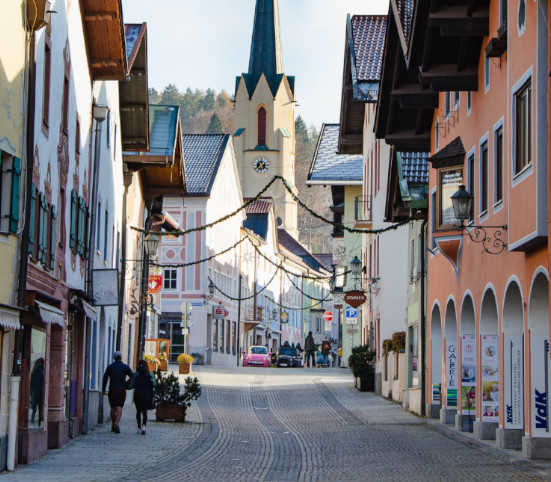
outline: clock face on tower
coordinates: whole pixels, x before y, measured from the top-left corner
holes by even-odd
[[[262,157],[258,158],[253,162],[253,166],[254,170],[258,173],[263,173],[267,172],[270,166],[270,165],[269,161],[265,158]]]

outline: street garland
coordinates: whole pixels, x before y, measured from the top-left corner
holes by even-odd
[[[353,234],[381,234],[398,228],[410,222],[413,218],[409,217],[404,220],[386,227],[385,228],[373,229],[351,228],[341,223],[337,223],[327,219],[314,211],[301,201],[293,191],[289,183],[282,176],[276,175],[272,179],[259,193],[234,211],[208,224],[187,230],[183,230],[166,232],[159,232],[136,227],[132,225],[131,229],[137,232],[147,235],[149,234],[157,236],[173,236],[177,237],[184,236],[191,233],[205,230],[230,219],[246,208],[251,204],[261,198],[276,180],[280,180],[284,187],[295,201],[300,206],[313,216],[323,222],[332,226],[338,230],[342,231],[346,231]]]
[[[232,246],[207,258],[187,263],[177,264],[163,264],[154,262],[150,265],[157,266],[163,268],[183,268],[200,264],[209,261],[234,249],[240,245],[240,244],[246,240],[246,238],[242,238],[236,243]]]
[[[254,293],[250,296],[242,298],[236,298],[229,295],[228,295],[223,291],[212,281],[210,277],[208,277],[209,281],[213,285],[215,289],[219,292],[225,297],[233,301],[244,301],[255,298],[258,295],[268,288],[268,287],[272,282],[275,278],[279,270],[275,270],[274,274],[270,280],[268,282],[261,290],[257,292],[252,292]]]
[[[265,295],[265,298],[286,311],[307,311],[317,306],[321,306],[323,309],[323,304],[325,301],[329,301],[331,299],[331,295],[328,295],[325,299],[313,304],[309,307],[300,308],[288,307],[279,303]]]
[[[326,301],[323,299],[313,297],[306,293],[299,287],[298,287],[289,275],[288,273],[285,273],[287,277],[296,290],[300,292],[301,294],[310,299],[316,301]]]

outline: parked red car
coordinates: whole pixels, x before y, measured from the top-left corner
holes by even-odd
[[[271,355],[268,350],[265,346],[252,346],[248,348],[248,352],[244,352],[243,362],[243,366],[257,366],[270,367]]]

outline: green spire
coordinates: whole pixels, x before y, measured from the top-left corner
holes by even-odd
[[[283,67],[281,43],[278,2],[277,0],[257,0],[256,6],[249,67],[248,73],[256,83],[263,72],[268,80],[279,74],[283,74]]]

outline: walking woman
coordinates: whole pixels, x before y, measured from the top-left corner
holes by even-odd
[[[136,419],[139,433],[146,435],[147,411],[153,408],[153,392],[156,382],[154,374],[150,373],[147,362],[143,360],[138,360],[137,371],[134,375],[134,403],[136,407]]]

